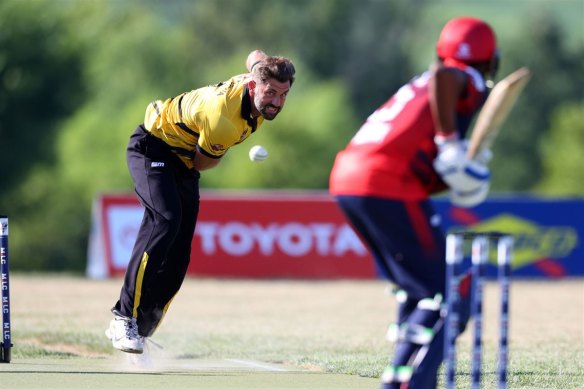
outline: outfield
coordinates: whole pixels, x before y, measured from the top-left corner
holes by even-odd
[[[46,275],[30,276],[11,274],[13,349],[12,364],[0,364],[0,387],[5,388],[98,388],[106,387],[213,388],[377,388],[379,375],[390,357],[391,347],[384,339],[384,332],[394,314],[395,301],[384,293],[386,286],[382,281],[270,281],[187,279],[154,339],[163,349],[150,345],[151,359],[149,365],[143,358],[133,364],[126,355],[112,350],[103,333],[111,317],[109,309],[116,299],[122,280],[93,281],[78,277]],[[515,281],[511,288],[510,359],[509,388],[584,388],[584,280],[568,280],[552,282]],[[498,293],[494,283],[486,285],[485,320],[485,371],[483,388],[494,388]],[[469,387],[469,331],[459,339],[459,388]]]

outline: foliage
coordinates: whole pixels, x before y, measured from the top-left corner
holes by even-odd
[[[384,337],[384,329],[395,318],[398,302],[382,293],[388,284],[383,280],[333,281],[271,280],[238,280],[190,278],[185,281],[152,340],[163,345],[165,349],[149,346],[150,365],[132,365],[106,341],[103,331],[112,317],[108,309],[120,284],[119,279],[97,281],[66,275],[16,275],[11,279],[14,289],[13,363],[2,365],[2,383],[4,388],[101,388],[105,387],[186,388],[377,388],[384,368],[391,359],[393,347]],[[582,280],[569,279],[558,282],[515,279],[513,283],[509,337],[510,341],[509,388],[544,388],[581,389],[584,384],[582,329]],[[484,289],[483,346],[483,388],[496,388],[499,285],[495,282],[487,282]],[[458,349],[457,388],[470,388],[472,329],[469,325],[457,342]],[[362,380],[350,385],[328,385],[317,379],[331,375],[314,372],[358,375]],[[251,368],[259,378],[254,384],[246,379],[255,374],[243,374],[243,365],[234,373],[233,359],[260,362]],[[261,362],[278,364],[289,372],[257,372]],[[440,370],[438,388],[444,388],[444,370]],[[376,377],[369,381],[362,377]]]
[[[364,118],[408,79],[434,59],[433,46],[440,28],[447,19],[466,11],[478,15],[487,12],[494,19],[504,54],[502,76],[522,65],[531,66],[535,76],[518,103],[495,146],[493,190],[582,195],[584,191],[577,179],[581,128],[584,49],[581,41],[568,39],[565,25],[543,9],[513,23],[488,1],[465,6],[459,2],[445,2],[364,0],[230,1],[137,1],[6,0],[0,4],[0,177],[0,212],[11,216],[11,249],[16,269],[83,270],[92,199],[100,192],[133,190],[123,153],[130,133],[141,122],[146,104],[154,98],[164,98],[244,72],[244,57],[255,47],[292,58],[297,68],[297,80],[285,108],[276,121],[266,123],[244,144],[233,148],[218,168],[203,174],[202,188],[273,188],[326,190],[330,168],[337,151],[342,149]],[[246,153],[254,142],[267,147],[271,158],[262,164],[250,164]],[[559,156],[554,150],[576,150]],[[514,15],[526,7],[513,5]]]
[[[580,169],[584,166],[584,128],[584,101],[577,103],[560,106],[552,115],[551,126],[554,130],[546,137],[542,143],[544,162],[543,168],[544,172],[543,178],[537,187],[541,192],[548,195],[563,196],[581,196],[584,191],[584,183]]]
[[[50,11],[38,16],[38,10],[29,3],[25,3],[18,7],[11,3],[4,3],[0,7],[0,21],[2,28],[0,35],[0,137],[2,144],[2,151],[0,155],[0,173],[4,193],[19,182],[36,166],[53,162],[56,157],[54,144],[60,121],[72,114],[82,101],[84,94],[82,82],[82,65],[73,37],[68,35],[63,26],[56,21]]]
[[[501,57],[501,66],[497,79],[501,78],[522,66],[528,66],[533,72],[532,80],[518,100],[494,145],[494,158],[491,163],[492,177],[492,192],[533,192],[540,193],[543,189],[538,183],[546,172],[542,170],[545,158],[541,153],[541,142],[549,140],[549,133],[555,131],[550,122],[553,113],[559,106],[582,100],[584,65],[584,43],[581,28],[582,3],[570,0],[561,0],[550,2],[538,2],[538,7],[527,7],[525,2],[487,1],[478,0],[471,2],[436,0],[421,9],[419,22],[411,28],[407,38],[412,62],[417,69],[424,67],[432,58],[434,41],[423,38],[429,33],[436,37],[445,22],[452,17],[465,15],[479,17],[489,22],[496,31]],[[562,193],[549,187],[547,192]]]
[[[506,75],[519,66],[528,66],[534,75],[519,99],[493,148],[495,157],[492,164],[494,174],[493,187],[500,191],[529,192],[539,182],[543,172],[544,159],[540,153],[540,144],[542,140],[549,139],[549,133],[556,130],[551,123],[552,115],[563,105],[581,101],[584,69],[584,47],[573,51],[565,49],[563,43],[566,39],[556,23],[541,14],[527,23],[525,31],[512,46],[517,48],[502,58],[511,65],[504,66],[502,73]],[[561,150],[561,145],[556,145],[557,150]]]

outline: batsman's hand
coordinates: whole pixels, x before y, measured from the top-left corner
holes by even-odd
[[[477,154],[474,159],[476,161],[484,165],[487,165],[491,160],[493,156],[493,152],[489,149],[481,149]],[[468,142],[465,141],[465,150],[468,149]]]
[[[433,162],[434,169],[441,177],[444,182],[453,190],[457,192],[465,193],[477,190],[490,182],[490,171],[486,164],[478,160],[469,160],[466,156],[466,149],[465,142],[460,140],[456,134],[447,137],[437,136],[434,138],[438,148],[438,154],[436,158]]]
[[[455,160],[462,159],[463,155],[465,152],[465,142],[459,138],[458,132],[454,132],[447,135],[443,134],[437,134],[434,138],[435,143],[438,149],[438,157],[447,155],[449,159]]]
[[[461,150],[466,155],[468,151],[469,144],[469,140],[467,139],[460,140],[457,133],[454,133],[447,136],[443,135],[437,135],[434,139],[440,153],[450,148],[455,148],[458,154]],[[477,154],[474,159],[476,161],[485,165],[486,165],[492,160],[493,154],[491,150],[486,148],[482,148]]]
[[[475,189],[470,191],[462,191],[454,189],[450,189],[449,197],[452,204],[456,206],[466,208],[470,208],[478,205],[485,201],[488,195],[490,187],[490,183],[488,181],[483,183]]]

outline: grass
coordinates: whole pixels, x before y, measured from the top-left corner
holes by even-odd
[[[300,367],[312,371],[378,378],[391,356],[391,345],[384,340],[384,332],[395,313],[395,301],[384,294],[385,284],[380,281],[264,281],[187,279],[154,339],[165,346],[164,352],[175,360],[198,358],[240,358]],[[115,301],[121,285],[121,280],[92,281],[77,277],[11,275],[13,360],[32,359],[109,360],[118,354],[113,351],[103,333],[111,317],[109,309]],[[580,279],[558,282],[514,282],[511,291],[511,308],[509,388],[584,388],[584,284]],[[497,332],[497,287],[489,282],[486,286],[483,387],[495,387],[496,377],[495,368]],[[470,385],[470,331],[459,338],[458,386],[462,388]]]

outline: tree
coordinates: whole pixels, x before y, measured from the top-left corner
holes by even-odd
[[[543,139],[543,170],[544,174],[536,189],[542,194],[558,196],[584,196],[584,181],[582,177],[581,170],[584,165],[584,113],[584,103],[581,99],[579,103],[564,104],[555,111],[552,117],[550,133]]]
[[[243,145],[232,148],[217,170],[202,174],[202,188],[241,188],[327,189],[329,171],[337,151],[341,150],[367,115],[414,74],[413,62],[421,47],[433,45],[437,36],[425,34],[428,20],[416,19],[424,1],[397,2],[378,0],[218,1],[102,1],[66,2],[43,0],[28,2],[8,0],[0,4],[0,152],[0,211],[11,215],[11,251],[20,261],[13,262],[17,268],[83,271],[90,224],[91,201],[100,192],[133,190],[123,153],[131,131],[142,121],[145,107],[152,99],[170,97],[187,90],[219,81],[244,70],[244,57],[255,48],[290,57],[297,66],[297,78],[286,106],[278,120],[266,124]],[[504,53],[502,75],[526,64],[535,74],[495,145],[494,190],[530,190],[545,175],[537,190],[555,194],[559,185],[568,185],[556,179],[561,166],[568,166],[577,175],[578,167],[568,161],[543,163],[539,140],[565,151],[576,141],[581,107],[584,49],[566,50],[558,22],[546,19],[529,22],[521,39],[509,43]],[[269,162],[254,166],[247,159],[247,152],[254,143],[264,144],[270,152]],[[543,156],[561,160],[568,155],[555,156],[546,147]]]
[[[82,103],[85,93],[83,79],[81,58],[76,51],[74,40],[69,36],[50,9],[38,17],[39,9],[30,3],[3,2],[0,6],[0,22],[2,29],[0,37],[0,140],[2,148],[0,154],[0,177],[2,177],[2,194],[6,194],[20,182],[35,166],[54,163],[56,157],[54,147],[60,121],[67,117]],[[2,197],[0,193],[0,207],[2,204]]]
[[[525,34],[511,46],[513,50],[509,51],[503,58],[504,63],[508,63],[502,71],[503,76],[520,66],[528,66],[534,75],[513,110],[509,119],[495,144],[494,150],[493,171],[493,190],[500,191],[528,192],[538,184],[543,173],[543,161],[540,144],[554,130],[551,125],[552,115],[564,104],[576,101],[581,101],[584,69],[584,47],[570,51],[563,45],[566,40],[557,20],[550,16],[541,15],[527,20],[524,28]]]

